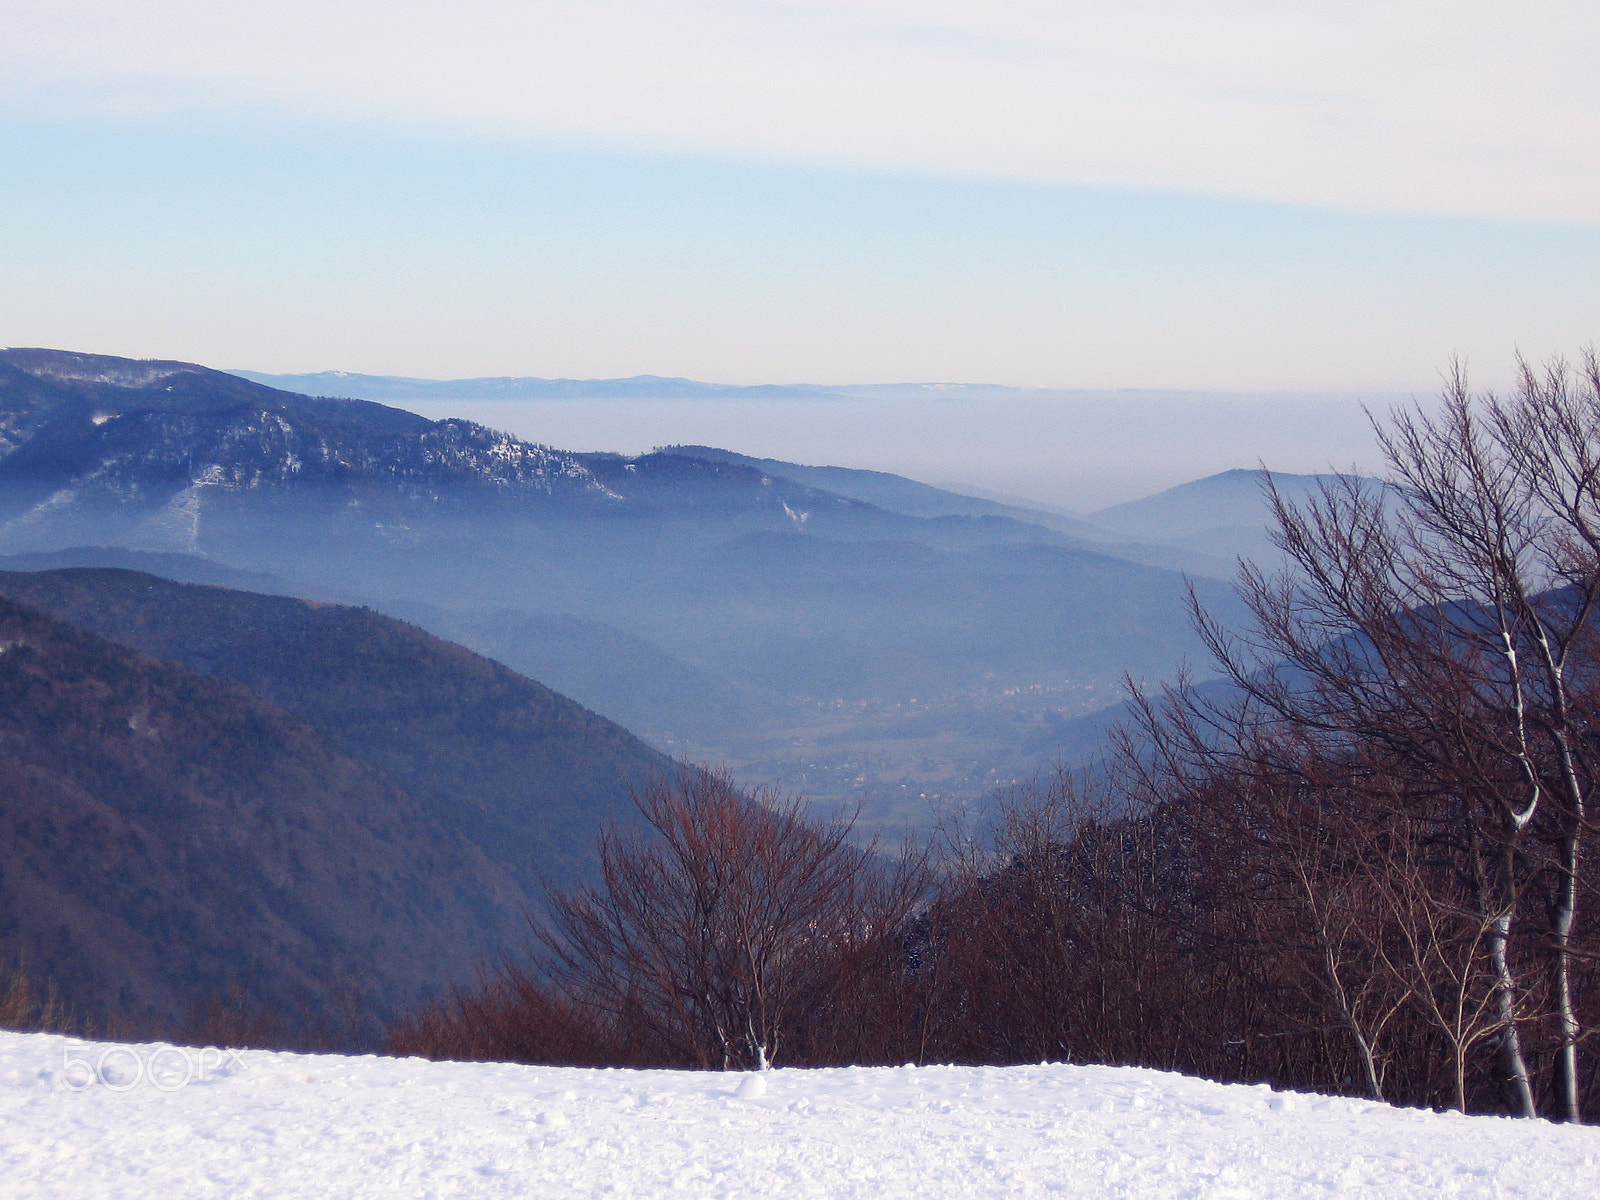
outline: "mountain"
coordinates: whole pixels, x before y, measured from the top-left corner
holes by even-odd
[[[595,835],[608,822],[627,824],[637,817],[630,793],[673,764],[620,728],[534,681],[415,627],[363,608],[173,582],[137,572],[86,568],[28,573],[0,572],[0,594],[124,645],[239,684],[286,709],[349,754],[379,770],[418,802],[431,820],[469,840],[523,889],[527,898],[509,915],[512,928],[540,894],[541,880],[568,884],[592,869]]]
[[[687,749],[691,757],[703,757],[694,750],[727,739],[757,722],[779,717],[779,708],[769,699],[671,655],[643,639],[599,621],[566,614],[528,614],[507,608],[484,614],[460,614],[432,606],[400,602],[390,604],[389,611],[534,678],[667,750]]]
[[[223,527],[268,516],[286,519],[332,516],[331,507],[343,507],[356,530],[396,532],[388,522],[419,506],[448,510],[466,505],[557,497],[603,505],[616,498],[572,456],[552,453],[464,422],[438,422],[365,401],[316,399],[277,391],[192,364],[133,361],[51,351],[13,350],[0,353],[0,514],[6,547],[17,550],[114,540],[148,549],[195,550],[201,542],[200,522]]]
[[[282,392],[193,364],[137,361],[45,350],[7,350],[0,356],[0,548],[12,552],[111,542],[149,550],[203,551],[246,559],[305,538],[377,555],[416,547],[431,538],[492,534],[507,521],[584,521],[586,541],[593,532],[621,533],[625,545],[643,520],[679,521],[678,534],[723,528],[806,529],[851,538],[899,536],[955,546],[1007,538],[1054,540],[1049,531],[948,518],[927,523],[740,466],[675,455],[580,454],[534,445],[464,420],[435,421],[366,401],[318,398]],[[305,564],[304,545],[295,545],[282,561]],[[279,536],[264,538],[266,521]]]
[[[236,980],[280,1007],[324,1015],[337,1008],[339,988],[357,985],[378,1012],[398,1011],[526,942],[526,914],[540,906],[544,886],[592,877],[598,831],[638,823],[632,792],[674,765],[617,726],[498,664],[371,610],[183,583],[120,569],[0,572],[0,688],[13,721],[0,727],[5,752],[0,819],[8,825],[0,857],[0,957],[52,978],[77,1009],[165,1036],[210,992]]]
[[[49,551],[40,551],[0,556],[0,571],[33,572],[79,567],[107,567],[140,572],[176,582],[203,584],[240,590],[285,595],[301,594],[292,583],[278,576],[233,568],[193,554],[133,550],[118,546],[75,546]]]
[[[1096,511],[1091,516],[1092,521],[1131,538],[1161,541],[1230,561],[1244,556],[1268,563],[1277,561],[1280,553],[1267,536],[1272,516],[1265,492],[1267,473],[1261,470],[1237,469],[1189,482],[1143,498]],[[1304,475],[1273,473],[1271,477],[1282,496],[1299,503],[1316,496],[1321,486],[1339,478],[1331,475]]]
[[[764,385],[746,386],[715,384],[680,378],[645,375],[626,378],[577,380],[530,377],[487,377],[441,380],[328,371],[305,374],[268,374],[236,369],[230,374],[277,389],[323,396],[357,397],[377,401],[665,398],[809,399],[838,396],[837,391],[805,385]]]
[[[519,887],[464,838],[439,824],[396,783],[287,711],[235,683],[148,657],[0,596],[0,956],[53,983],[77,1017],[139,1035],[173,1036],[205,996],[236,983],[270,1006],[327,1019],[338,1012],[346,988],[381,1011],[407,1007],[492,949],[523,896]]]
[[[662,452],[710,461],[735,464],[862,501],[890,511],[921,517],[975,516],[1004,518],[1032,523],[1094,540],[1105,540],[1105,531],[1076,518],[962,494],[887,472],[832,466],[813,466],[744,455],[718,448],[698,445],[673,445],[659,448]]]
[[[934,486],[887,472],[830,466],[812,466],[744,455],[713,447],[694,445],[674,445],[661,448],[661,452],[754,468],[769,476],[793,481],[855,499],[892,512],[923,518],[969,517],[986,519],[994,530],[1017,524],[1023,529],[1013,540],[1046,540],[1038,533],[1041,528],[1064,536],[1054,543],[1106,554],[1129,561],[1215,578],[1231,578],[1233,563],[1184,546],[1152,531],[1141,541],[1128,541],[1128,534],[1111,524],[1099,524],[1068,514],[988,499]]]
[[[510,609],[468,614],[402,599],[383,604],[384,612],[493,659],[666,748],[703,746],[756,719],[772,715],[768,701],[672,656],[640,638],[601,622],[566,614],[529,614]],[[118,547],[71,547],[56,551],[0,555],[0,572],[40,572],[72,567],[113,567],[153,575],[168,580],[372,607],[375,602],[334,588],[299,585],[278,576],[240,570],[192,554],[139,551]]]
[[[839,802],[870,801],[909,815],[955,793],[970,799],[1041,762],[1029,745],[1047,715],[1074,716],[1115,699],[1123,674],[1160,679],[1203,652],[1185,617],[1183,579],[1114,541],[1090,544],[1058,529],[986,510],[925,515],[901,512],[753,465],[678,454],[580,454],[528,443],[463,420],[434,421],[369,402],[300,396],[192,364],[142,362],[52,351],[0,351],[0,553],[47,553],[90,544],[192,556],[278,579],[299,595],[354,597],[542,670],[567,656],[566,679],[579,680],[578,658],[600,655],[612,698],[636,675],[633,707],[607,710],[747,773]],[[664,699],[689,682],[709,701],[698,725]],[[1237,609],[1228,588],[1196,578],[1203,600],[1225,615]]]

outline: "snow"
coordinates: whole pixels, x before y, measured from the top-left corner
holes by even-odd
[[[975,1197],[1536,1197],[1600,1195],[1600,1128],[1448,1115],[1205,1081],[1143,1069],[1049,1065],[1002,1068],[925,1067],[771,1071],[759,1077],[668,1071],[591,1070],[82,1042],[52,1035],[0,1033],[0,1191],[9,1197],[423,1197],[427,1196],[650,1197]]]

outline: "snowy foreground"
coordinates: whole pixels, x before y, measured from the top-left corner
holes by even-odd
[[[1059,1066],[972,1069],[944,1067],[773,1071],[764,1076],[529,1067],[85,1043],[55,1036],[0,1033],[0,1195],[83,1197],[314,1196],[753,1197],[1386,1197],[1572,1197],[1600,1195],[1600,1130],[1489,1118],[1462,1118],[1244,1086],[1225,1086],[1148,1070]]]

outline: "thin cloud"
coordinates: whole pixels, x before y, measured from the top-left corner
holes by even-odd
[[[1600,223],[1600,123],[1593,118],[1592,71],[1600,49],[1600,8],[1569,3],[1420,2],[1036,3],[1025,0],[860,0],[856,3],[599,0],[408,2],[401,0],[289,0],[244,6],[198,0],[12,0],[0,14],[0,95],[14,112],[179,114],[256,109],[345,121],[376,120],[484,136],[1019,180],[1181,190],[1365,210]]]

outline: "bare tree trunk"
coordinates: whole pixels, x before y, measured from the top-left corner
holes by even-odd
[[[1586,789],[1580,777],[1571,739],[1572,711],[1568,687],[1565,652],[1558,654],[1543,621],[1527,598],[1522,599],[1544,667],[1551,696],[1551,732],[1556,747],[1561,788],[1565,795],[1564,829],[1561,841],[1560,879],[1551,935],[1554,964],[1554,993],[1561,1040],[1556,1060],[1556,1092],[1562,1119],[1575,1123],[1582,1121],[1578,1071],[1579,1023],[1574,1005],[1571,986],[1572,934],[1577,912],[1577,891],[1581,861],[1581,836],[1585,825]],[[1576,610],[1579,635],[1589,622],[1593,606],[1593,592],[1584,595]]]
[[[1490,958],[1496,981],[1496,1011],[1500,1029],[1499,1046],[1509,1087],[1514,1098],[1517,1115],[1529,1117],[1538,1116],[1518,1027],[1517,988],[1507,954],[1513,923],[1514,897],[1495,917],[1490,927],[1488,942]]]
[[[1563,1119],[1576,1123],[1582,1120],[1579,1088],[1577,1052],[1580,1029],[1573,1002],[1571,982],[1571,938],[1577,905],[1576,893],[1580,850],[1578,833],[1573,829],[1563,841],[1560,892],[1552,935],[1556,957],[1556,1002],[1562,1042],[1557,1057],[1557,1090]]]
[[[1357,1047],[1364,1074],[1369,1097],[1382,1102],[1385,1098],[1372,1046],[1350,1006],[1329,941],[1323,938],[1324,965],[1330,979],[1332,992],[1343,1023]]]
[[[1566,793],[1567,806],[1564,835],[1561,843],[1560,880],[1551,936],[1555,962],[1555,997],[1561,1040],[1556,1062],[1557,1073],[1556,1088],[1562,1119],[1577,1124],[1582,1118],[1578,1073],[1578,1049],[1580,1026],[1574,1005],[1571,985],[1572,935],[1577,912],[1577,892],[1581,862],[1581,837],[1585,824],[1585,790],[1578,773],[1567,730],[1568,708],[1564,673],[1551,654],[1547,640],[1540,639],[1554,676],[1559,724],[1556,733],[1562,780]]]

